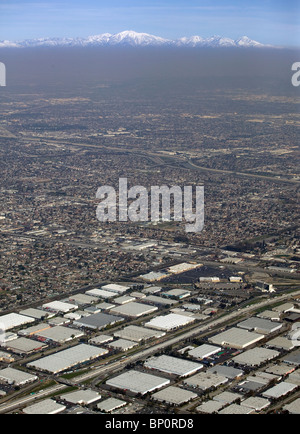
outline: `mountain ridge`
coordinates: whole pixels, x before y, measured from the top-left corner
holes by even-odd
[[[167,39],[146,33],[139,33],[132,30],[127,30],[116,34],[106,33],[90,36],[86,38],[47,38],[29,39],[18,41],[0,41],[0,48],[15,48],[38,47],[81,47],[104,46],[131,46],[135,47],[156,46],[191,47],[220,47],[257,48],[270,47],[270,45],[265,45],[246,36],[243,36],[235,40],[226,37],[214,36],[207,38],[203,38],[197,35],[190,37],[183,37],[175,40]]]

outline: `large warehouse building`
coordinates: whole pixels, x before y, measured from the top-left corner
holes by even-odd
[[[137,394],[139,393],[143,395],[161,388],[169,384],[170,382],[169,380],[149,374],[133,370],[131,370],[109,380],[106,383],[108,386],[126,391],[127,390]]]
[[[133,325],[131,325],[126,327],[122,330],[120,330],[114,333],[114,336],[117,337],[130,340],[132,341],[139,342],[143,340],[147,340],[155,338],[159,338],[165,336],[165,332],[160,331],[156,331],[146,328]]]
[[[273,333],[281,329],[283,325],[284,324],[266,319],[255,317],[251,317],[237,324],[238,327],[251,331],[254,331],[261,334],[268,334]]]
[[[152,395],[152,399],[153,399],[160,402],[178,406],[188,402],[198,397],[198,395],[194,393],[175,386],[171,386],[157,392]]]
[[[153,357],[147,360],[144,364],[145,368],[156,370],[170,374],[173,374],[181,377],[185,377],[194,374],[203,368],[203,364],[192,362],[188,360],[178,358],[165,355],[162,355],[157,357]]]
[[[145,324],[146,327],[167,331],[173,330],[178,328],[183,327],[195,321],[195,318],[181,315],[172,313],[165,316],[159,316],[154,318],[150,321]]]
[[[239,349],[244,349],[250,346],[255,344],[261,340],[264,339],[264,335],[259,334],[252,332],[239,328],[233,327],[208,339],[214,344],[232,348]]]
[[[93,346],[85,344],[80,344],[75,346],[59,352],[50,355],[34,361],[27,364],[28,367],[42,371],[48,372],[54,374],[59,373],[81,364],[102,356],[108,353],[108,350]]]
[[[0,315],[0,320],[1,328],[4,330],[10,330],[24,325],[35,321],[35,319],[27,316],[22,315],[15,313],[12,313],[1,316]]]
[[[150,314],[158,310],[158,308],[154,306],[151,306],[140,303],[134,302],[130,302],[130,303],[123,305],[117,306],[111,309],[110,311],[118,315],[121,315],[132,318],[137,318],[146,315]]]
[[[35,375],[29,374],[23,371],[11,368],[8,368],[10,367],[0,370],[0,381],[4,382],[5,383],[17,386],[22,386],[35,381],[39,378]]]
[[[121,317],[108,314],[101,313],[97,313],[87,316],[88,317],[83,317],[78,320],[74,321],[73,325],[79,327],[87,328],[96,330],[100,330],[110,325],[112,325],[125,320]]]
[[[221,351],[222,350],[221,347],[219,347],[207,344],[203,344],[187,352],[192,357],[196,359],[201,360],[205,358],[209,357]]]

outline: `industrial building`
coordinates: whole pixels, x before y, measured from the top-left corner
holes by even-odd
[[[268,319],[272,321],[280,321],[280,313],[272,310],[265,310],[257,315],[258,318]]]
[[[93,346],[85,344],[80,344],[73,347],[69,348],[39,359],[31,362],[27,364],[28,367],[42,371],[48,372],[54,374],[62,372],[71,368],[89,361],[100,357],[108,353],[108,350]]]
[[[153,282],[161,280],[164,278],[168,277],[168,273],[156,272],[153,271],[146,274],[138,276],[144,280],[149,282]]]
[[[151,295],[155,294],[160,293],[158,292],[162,291],[162,287],[156,286],[151,286],[149,287],[145,287],[143,290],[144,293],[147,294],[153,294]]]
[[[134,298],[136,297],[128,296],[124,295],[126,296],[121,296],[116,298],[112,301],[115,301],[113,302],[119,305],[127,304],[128,303],[133,302],[137,299]]]
[[[243,395],[225,390],[225,391],[222,392],[218,394],[213,397],[213,400],[223,403],[225,405],[234,403],[240,400],[243,396]]]
[[[300,350],[296,350],[298,351],[293,351],[293,352],[289,354],[284,357],[284,362],[297,366],[299,366],[300,364]]]
[[[109,335],[105,335],[101,334],[103,335],[96,336],[89,340],[89,343],[96,345],[106,344],[107,343],[113,341],[113,337]]]
[[[85,292],[86,295],[88,295],[99,298],[105,299],[109,299],[115,297],[116,297],[116,293],[114,292],[101,289],[95,288],[96,289],[92,289]]]
[[[243,376],[244,372],[243,370],[235,368],[231,366],[221,365],[216,365],[210,368],[209,368],[208,372],[210,372],[215,373],[228,378],[228,379],[232,380],[240,377]]]
[[[285,363],[276,363],[269,366],[268,364],[268,367],[264,369],[266,373],[270,373],[278,376],[278,378],[282,378],[280,377],[285,376],[292,373],[296,368]]]
[[[146,315],[150,314],[158,310],[158,308],[154,306],[151,306],[136,302],[132,302],[127,304],[115,307],[110,310],[110,312],[123,316],[133,318],[137,318]]]
[[[48,347],[47,346],[47,345],[41,342],[22,337],[21,338],[15,339],[2,345],[2,347],[6,349],[7,350],[20,355],[27,355],[34,352],[40,351]]]
[[[97,302],[98,298],[85,294],[78,293],[80,294],[70,295],[68,301],[79,306],[83,306],[92,304]]]
[[[48,341],[52,341],[57,343],[61,343],[61,344],[81,337],[84,336],[84,332],[80,331],[80,330],[68,327],[60,326],[54,326],[56,327],[49,328],[43,331],[37,332],[36,331],[35,335]]]
[[[47,310],[52,312],[59,313],[67,313],[78,309],[78,306],[74,304],[64,302],[60,301],[52,301],[54,302],[47,303],[42,305],[42,308],[47,311]]]
[[[185,263],[181,263],[167,268],[168,272],[174,274],[178,274],[182,273],[202,267],[203,264],[195,264]]]
[[[145,341],[151,339],[157,339],[161,337],[165,336],[165,332],[159,331],[155,331],[144,327],[134,326],[136,325],[131,325],[126,327],[122,330],[120,330],[114,333],[114,336],[117,337],[130,340],[132,341],[139,342],[143,340]]]
[[[0,351],[0,361],[6,363],[11,363],[15,361],[15,358],[10,354],[3,351]]]
[[[159,316],[154,318],[150,321],[145,324],[146,327],[152,328],[160,330],[169,331],[182,327],[183,327],[194,322],[195,318],[172,313],[164,316]]]
[[[117,340],[112,342],[108,344],[109,347],[113,349],[123,351],[127,351],[133,348],[138,345],[138,343],[128,340],[123,339],[119,339]]]
[[[126,391],[126,390],[130,391],[134,393],[143,395],[149,392],[154,391],[170,384],[170,380],[149,374],[133,370],[130,370],[114,378],[108,380],[106,383],[108,386]]]
[[[166,403],[166,404],[179,406],[191,401],[191,400],[195,399],[199,396],[198,395],[194,393],[175,386],[171,386],[157,392],[152,395],[152,399],[153,399],[162,403]]]
[[[98,410],[99,410],[105,413],[110,413],[114,411],[127,405],[127,402],[119,399],[113,398],[109,398],[101,402],[97,405]]]
[[[243,406],[251,408],[256,411],[260,411],[266,408],[270,405],[270,401],[267,399],[259,397],[250,397],[242,401],[242,404]]]
[[[227,383],[229,379],[225,377],[218,374],[216,374],[209,372],[201,372],[189,378],[184,380],[184,384],[185,384],[190,387],[197,388],[198,388],[204,391],[220,386]]]
[[[149,295],[142,301],[146,301],[144,302],[158,306],[167,307],[177,304],[177,302],[173,300],[154,295]]]
[[[18,335],[27,337],[35,335],[37,333],[47,330],[51,328],[51,325],[48,323],[40,323],[33,326],[18,331]]]
[[[89,405],[98,401],[101,399],[101,395],[97,392],[94,391],[90,389],[86,389],[88,390],[79,390],[64,394],[60,396],[60,399],[69,403],[76,405]]]
[[[12,313],[1,316],[0,315],[0,320],[1,328],[6,331],[22,326],[26,324],[35,322],[35,319],[28,316],[17,314],[19,313]]]
[[[289,374],[287,380],[290,383],[295,384],[299,386],[300,386],[300,371],[298,370],[296,371],[295,371]]]
[[[278,399],[286,395],[295,390],[298,386],[294,384],[290,383],[286,381],[283,381],[278,384],[263,392],[262,395],[267,398],[274,399]]]
[[[191,294],[191,292],[189,291],[178,288],[179,289],[172,289],[168,291],[162,293],[163,296],[174,298],[181,300],[182,299],[190,296]]]
[[[210,338],[208,340],[214,344],[232,348],[240,349],[244,349],[259,342],[260,340],[264,339],[264,335],[258,334],[254,332],[250,332],[241,328],[233,327]]]
[[[241,405],[236,404],[232,404],[228,406],[219,411],[218,414],[230,415],[233,414],[250,414],[254,412],[255,411],[251,408]]]
[[[39,378],[35,375],[29,374],[26,372],[22,371],[12,368],[9,367],[4,369],[0,370],[0,381],[11,385],[19,386],[23,386],[29,383],[31,383],[37,380]]]
[[[39,402],[35,404],[29,406],[23,409],[23,413],[26,414],[35,414],[50,415],[62,413],[66,408],[66,406],[58,403],[52,399],[46,399],[44,400]]]
[[[19,314],[23,315],[28,316],[35,319],[36,320],[42,320],[53,317],[56,314],[54,313],[48,312],[41,309],[29,308],[19,312]]]
[[[224,404],[220,402],[215,401],[211,399],[203,403],[199,406],[196,409],[197,412],[208,414],[215,414],[224,407]]]
[[[285,405],[283,408],[283,410],[288,411],[290,415],[291,414],[295,414],[299,415],[300,413],[300,398],[298,398],[296,399],[290,403]]]
[[[251,317],[237,324],[238,327],[251,331],[254,331],[260,334],[262,334],[266,335],[278,331],[282,328],[283,324],[273,321],[261,318],[253,317]]]
[[[275,348],[280,349],[287,351],[289,351],[293,349],[294,347],[294,345],[292,341],[287,338],[282,336],[279,336],[267,342],[266,345],[267,346],[271,348]]]
[[[109,291],[120,294],[125,292],[129,290],[130,288],[130,286],[126,286],[118,284],[117,284],[111,283],[113,284],[108,284],[104,286],[103,286],[100,288],[106,291]]]
[[[147,360],[144,364],[145,368],[156,370],[170,374],[173,374],[181,377],[185,377],[193,374],[197,372],[203,368],[203,365],[198,363],[192,362],[188,360],[178,358],[165,355],[162,355],[157,357],[153,357]]]
[[[103,329],[108,326],[116,324],[116,323],[124,321],[124,318],[108,314],[104,314],[103,312],[99,313],[93,314],[75,321],[73,323],[74,326],[86,328],[90,329],[99,330]]]
[[[238,355],[232,359],[235,363],[242,365],[253,366],[258,366],[279,356],[280,354],[279,352],[274,350],[258,347],[246,351]]]
[[[209,357],[221,351],[222,349],[223,348],[207,344],[204,344],[197,347],[192,349],[193,350],[188,351],[189,356],[199,360]]]

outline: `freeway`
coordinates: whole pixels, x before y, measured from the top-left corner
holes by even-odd
[[[57,145],[66,147],[95,148],[101,152],[102,150],[126,153],[135,155],[144,158],[148,158],[153,163],[158,166],[170,166],[190,170],[197,170],[206,171],[219,174],[228,175],[241,176],[251,178],[262,179],[271,182],[292,184],[299,185],[299,179],[272,176],[272,174],[269,176],[253,173],[245,172],[240,172],[223,169],[218,169],[197,165],[189,158],[183,155],[165,155],[159,151],[155,152],[138,148],[130,147],[106,146],[101,146],[89,143],[75,142],[70,143],[70,141],[66,139],[58,139],[52,138],[50,139],[45,139],[48,144]],[[26,143],[29,141],[40,141],[40,137],[27,136],[26,137],[18,138],[18,140]]]
[[[290,294],[285,294],[256,303],[234,311],[215,319],[205,324],[195,326],[188,331],[184,331],[173,337],[151,347],[142,349],[141,351],[107,365],[97,367],[92,369],[88,372],[77,377],[75,382],[68,380],[68,385],[64,384],[55,385],[34,395],[29,396],[17,399],[12,402],[0,405],[0,413],[7,413],[17,409],[21,408],[35,400],[40,398],[44,398],[65,390],[68,386],[73,384],[75,386],[92,379],[105,376],[112,375],[119,371],[123,370],[127,365],[150,356],[157,352],[161,351],[165,348],[191,338],[196,337],[207,332],[211,332],[219,330],[221,326],[235,319],[248,314],[256,310],[278,302],[283,302],[292,296],[300,296],[300,290]]]

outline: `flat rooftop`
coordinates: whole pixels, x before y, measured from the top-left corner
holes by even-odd
[[[152,330],[144,327],[134,326],[136,325],[131,325],[126,327],[122,330],[120,330],[114,333],[114,336],[133,341],[138,342],[155,338],[159,338],[164,336],[166,332]]]
[[[256,332],[250,332],[240,328],[234,327],[215,335],[208,340],[214,344],[239,349],[243,349],[258,342],[264,338],[264,335],[255,333]]]
[[[80,319],[75,321],[74,322],[73,324],[79,327],[81,327],[100,330],[108,326],[108,325],[112,325],[118,322],[124,321],[124,318],[100,312],[101,313],[96,313]]]
[[[183,327],[195,321],[195,318],[190,317],[172,313],[164,316],[159,316],[154,318],[150,321],[145,324],[146,327],[162,330],[167,331],[175,329],[181,327]]]
[[[46,399],[34,404],[29,406],[23,409],[23,413],[28,414],[57,414],[63,412],[66,408],[67,407],[63,405],[58,403],[52,399]]]
[[[33,318],[28,316],[22,315],[15,313],[12,313],[1,316],[0,317],[0,324],[2,329],[7,331],[20,326],[25,325],[25,324],[34,322],[36,320]]]
[[[137,394],[139,393],[143,395],[149,392],[154,391],[168,385],[170,382],[170,380],[163,378],[150,374],[141,372],[134,370],[130,370],[114,378],[109,379],[106,384],[114,388],[124,390],[128,390],[132,392]]]
[[[127,317],[136,318],[142,316],[147,315],[154,312],[158,310],[158,308],[154,306],[151,306],[136,302],[131,302],[124,305],[117,306],[113,308],[110,310],[111,312],[122,316],[123,315]]]
[[[157,392],[152,395],[152,399],[153,399],[160,402],[164,402],[173,405],[181,405],[190,401],[197,398],[198,396],[197,394],[175,386],[171,386]]]
[[[258,347],[259,348],[254,348],[246,351],[234,357],[233,360],[236,363],[244,365],[253,366],[258,366],[263,363],[267,361],[271,360],[279,356],[281,354],[277,351]]]
[[[192,357],[200,360],[206,358],[219,352],[223,349],[222,348],[217,346],[207,344],[203,344],[187,352]]]
[[[28,367],[35,369],[52,373],[58,373],[71,368],[75,366],[91,360],[102,356],[108,353],[108,350],[93,346],[85,344],[80,344],[73,347],[69,348],[39,359],[34,361],[27,364]]]
[[[202,364],[179,358],[165,355],[162,355],[157,357],[153,357],[147,360],[144,364],[145,367],[149,369],[153,369],[170,374],[173,374],[178,376],[183,377],[194,374],[195,373],[203,368]]]
[[[38,379],[39,378],[35,375],[22,371],[12,368],[8,367],[1,370],[0,371],[0,380],[4,382],[9,384],[13,384],[17,386],[20,386],[30,382],[32,382]]]
[[[227,377],[209,372],[201,372],[189,378],[184,380],[185,384],[191,387],[198,388],[202,390],[207,390],[214,387],[217,387],[228,382],[228,378]]]

